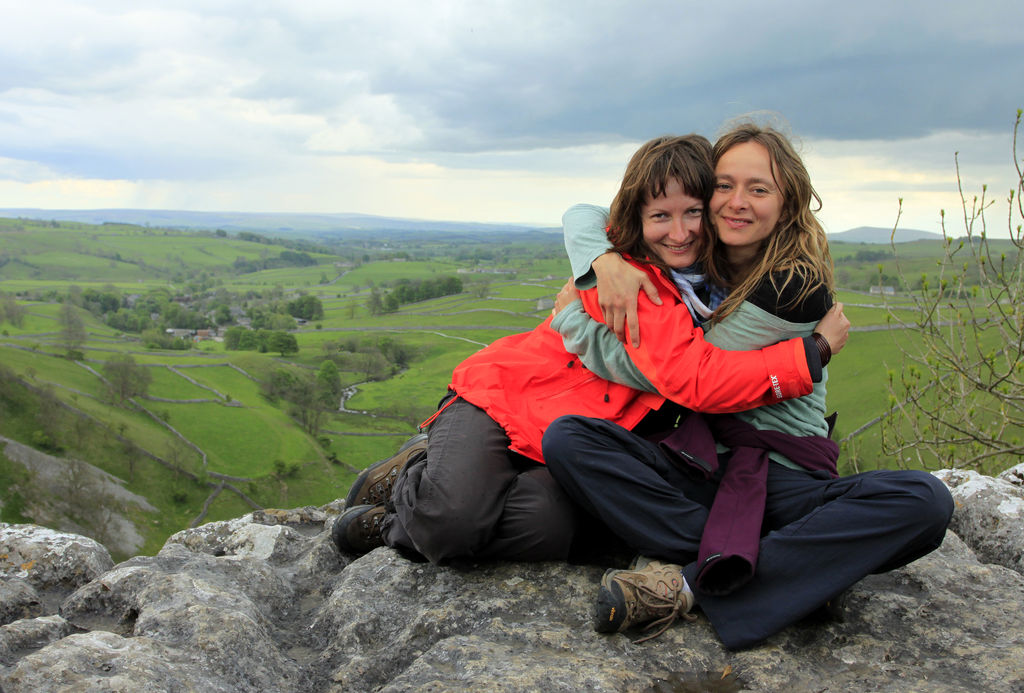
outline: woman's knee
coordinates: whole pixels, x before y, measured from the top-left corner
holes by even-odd
[[[558,560],[565,559],[571,547],[577,521],[576,507],[546,469],[539,467],[520,474],[510,490],[501,519],[495,529],[489,545],[482,550],[483,555],[512,560]]]
[[[934,525],[944,530],[948,526],[954,511],[954,502],[950,490],[940,479],[929,473],[921,471],[915,473],[915,481],[922,514]]]
[[[421,508],[406,517],[403,527],[417,551],[431,562],[437,564],[447,559],[472,555],[484,541],[485,531],[478,523],[468,522],[452,509],[426,515]]]
[[[938,478],[927,472],[916,470],[890,472],[893,476],[892,481],[897,484],[901,494],[905,499],[904,504],[905,514],[909,521],[919,525],[923,530],[928,529],[943,533],[949,523],[953,513],[954,503],[948,487]]]
[[[573,452],[577,449],[576,439],[584,425],[585,417],[573,415],[564,415],[554,420],[545,431],[542,442],[542,449],[545,462],[549,465],[562,466],[566,464],[570,464],[575,456]]]
[[[428,483],[422,483],[421,470],[413,470],[420,483],[414,485],[410,474],[409,485],[417,491],[412,493],[396,486],[396,491],[403,491],[392,498],[394,509],[415,549],[434,564],[449,558],[470,555],[484,543],[501,514],[501,499],[505,494],[505,489],[488,485],[484,490],[477,484],[466,485],[439,483],[435,479]],[[505,486],[513,480],[514,476],[502,482]],[[500,480],[492,477],[495,485]]]
[[[460,557],[480,557],[513,560],[541,560],[564,559],[568,553],[575,527],[576,517],[573,504],[544,467],[539,466],[517,476],[509,488],[502,507],[480,511],[470,506],[436,508],[432,511],[418,508],[405,528],[419,552],[434,564]]]

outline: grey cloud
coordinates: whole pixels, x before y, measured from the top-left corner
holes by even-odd
[[[1021,100],[1013,79],[1024,72],[1016,2],[991,2],[969,8],[919,1],[896,3],[865,0],[849,7],[807,2],[714,5],[662,0],[642,3],[535,2],[389,4],[386,10],[337,5],[230,3],[179,5],[172,41],[116,35],[86,35],[70,54],[61,41],[28,54],[0,46],[0,103],[14,107],[3,95],[16,87],[48,90],[67,97],[98,96],[127,103],[134,118],[174,101],[193,109],[217,109],[218,98],[240,99],[294,114],[343,123],[362,96],[387,95],[422,131],[423,137],[374,154],[389,160],[429,159],[454,165],[481,159],[474,154],[643,140],[662,133],[697,131],[712,136],[723,120],[750,111],[778,111],[799,135],[810,138],[894,140],[946,129],[1003,132]],[[41,147],[34,156],[25,143],[21,154],[87,175],[128,177],[253,167],[270,150],[300,152],[307,133],[299,126],[236,124],[213,113],[201,139],[190,147],[189,123],[164,116],[153,139],[129,156],[119,153],[120,142],[98,140]],[[89,119],[89,104],[82,102],[80,118]]]
[[[882,11],[875,26],[869,13],[819,9],[794,17],[749,17],[729,28],[729,16],[701,17],[717,29],[703,33],[677,4],[629,24],[625,15],[597,18],[583,14],[571,31],[538,44],[489,29],[492,41],[465,40],[457,51],[425,56],[415,66],[384,62],[370,69],[371,88],[392,94],[406,110],[438,122],[426,146],[448,151],[586,143],[617,137],[640,139],[665,131],[713,130],[722,119],[752,110],[768,109],[783,113],[798,131],[809,136],[859,139],[913,137],[941,128],[994,129],[1019,105],[1006,75],[1024,74],[1024,59],[1014,32],[991,29],[977,16],[983,31],[942,19],[945,9],[927,4],[928,31],[915,31],[914,4],[902,3]]]

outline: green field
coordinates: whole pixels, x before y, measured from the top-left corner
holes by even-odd
[[[283,247],[224,236],[134,227],[0,220],[0,294],[16,295],[20,321],[0,320],[0,365],[14,373],[20,384],[9,388],[7,401],[20,403],[0,410],[0,433],[61,455],[78,455],[124,480],[128,489],[147,498],[159,512],[132,511],[132,518],[145,536],[144,552],[156,551],[168,535],[198,520],[202,506],[209,504],[202,521],[234,517],[251,509],[246,497],[261,506],[319,505],[344,495],[357,470],[392,453],[435,408],[458,362],[501,336],[529,330],[549,315],[540,301],[553,298],[570,272],[559,246],[503,245],[484,261],[456,245],[432,242],[405,247],[401,258],[384,244],[353,248],[302,247],[312,265],[238,272],[235,261],[255,263],[282,257]],[[882,452],[879,418],[888,411],[888,372],[902,367],[898,345],[915,347],[913,332],[890,329],[889,311],[908,303],[904,295],[883,298],[867,289],[895,270],[892,259],[854,261],[864,245],[834,244],[838,276],[851,280],[838,294],[854,327],[848,345],[829,366],[828,405],[839,413],[835,437],[844,441],[843,472],[898,465]],[[141,335],[112,328],[83,304],[78,310],[85,334],[72,361],[62,332],[61,300],[88,292],[171,298],[200,311],[212,311],[218,296],[238,307],[281,305],[305,292],[321,299],[324,315],[292,330],[300,351],[283,358],[275,352],[228,351],[220,341],[199,342],[186,351],[147,347]],[[303,429],[296,407],[263,392],[267,381],[285,372],[298,379],[314,372],[327,357],[336,359],[342,385],[356,388],[342,411],[324,413],[315,434]],[[368,305],[372,292],[386,293],[395,282],[459,276],[463,293],[402,305],[392,313],[374,313]],[[115,407],[100,376],[107,360],[127,353],[152,376],[146,396]],[[24,519],[23,474],[0,454],[3,518]],[[901,248],[901,260],[915,276],[933,266],[941,250],[920,241]],[[404,355],[400,363],[384,359],[397,345]],[[867,246],[870,251],[885,254],[887,246]]]

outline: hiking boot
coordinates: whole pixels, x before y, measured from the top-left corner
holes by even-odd
[[[647,623],[644,630],[662,626],[654,633],[639,639],[637,643],[656,637],[665,631],[678,618],[694,620],[695,616],[687,614],[694,604],[693,593],[686,587],[679,565],[641,558],[631,570],[609,569],[603,576],[594,615],[594,627],[597,632],[619,632],[636,625]]]
[[[344,511],[337,519],[332,530],[332,537],[339,550],[346,553],[361,555],[381,546],[385,545],[382,533],[382,521],[387,511],[383,504],[376,505],[358,505]]]
[[[406,441],[395,455],[372,464],[358,475],[346,498],[346,507],[351,508],[358,505],[373,505],[389,502],[394,484],[402,469],[411,458],[426,450],[427,434],[420,433]]]

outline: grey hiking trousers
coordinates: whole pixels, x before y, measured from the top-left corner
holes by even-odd
[[[459,398],[442,411],[430,426],[426,454],[410,460],[396,481],[389,507],[382,524],[384,541],[390,547],[418,554],[436,564],[451,558],[479,558],[528,561],[567,560],[578,523],[578,509],[551,476],[546,466],[509,450],[509,440],[503,428],[479,408]]]

